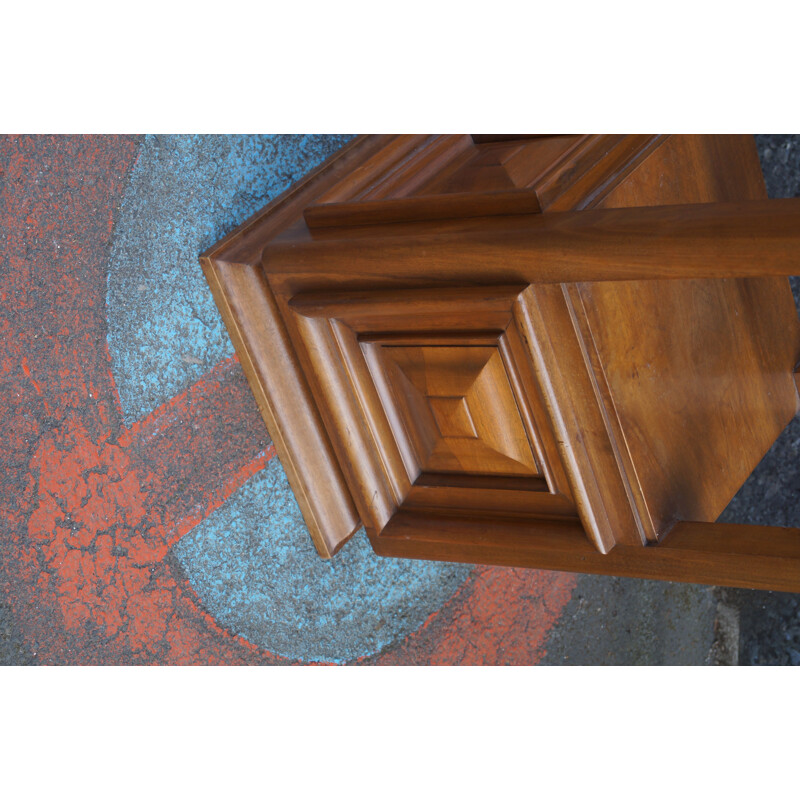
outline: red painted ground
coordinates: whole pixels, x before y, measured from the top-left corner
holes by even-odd
[[[106,271],[116,215],[139,143],[128,137],[27,137],[0,139],[0,159],[4,172],[0,218],[6,236],[0,282],[0,385],[5,406],[0,422],[0,440],[5,443],[0,490],[2,588],[27,647],[41,664],[200,664],[289,663],[225,631],[207,614],[169,554],[170,547],[275,455],[236,359],[223,362],[192,387],[129,429],[124,427],[107,351],[105,305]],[[571,595],[577,578],[559,573],[478,568],[454,597],[415,633],[365,664],[530,664],[541,659],[547,634]]]

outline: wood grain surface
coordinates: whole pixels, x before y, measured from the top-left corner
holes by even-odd
[[[316,275],[343,273],[368,278],[391,276],[398,283],[434,275],[469,283],[556,283],[746,277],[800,273],[800,198],[789,199],[593,209],[581,211],[454,219],[337,228],[311,235],[309,228],[293,229],[290,235],[278,237],[264,249],[263,266],[267,274],[286,273]]]
[[[566,135],[546,136],[363,136],[205,255],[203,265],[287,471],[321,555],[332,555],[362,520],[378,554],[799,590],[798,531],[715,525],[717,516],[798,408],[795,368],[800,360],[800,327],[785,276],[800,272],[800,200],[766,201],[753,139],[738,136]]]

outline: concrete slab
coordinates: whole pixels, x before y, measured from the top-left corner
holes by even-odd
[[[706,665],[714,662],[715,621],[717,613],[717,599],[712,588],[687,584],[598,576],[581,576],[557,625],[551,630],[545,646],[548,651],[540,663],[554,665]]]

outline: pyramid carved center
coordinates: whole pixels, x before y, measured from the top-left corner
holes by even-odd
[[[389,345],[381,348],[385,366],[381,381],[386,381],[392,394],[388,404],[390,424],[394,424],[396,440],[403,442],[422,470],[429,473],[456,473],[478,475],[537,476],[539,471],[500,351],[496,346]]]
[[[436,423],[443,438],[466,438],[475,439],[479,437],[465,397],[429,397],[428,401]]]

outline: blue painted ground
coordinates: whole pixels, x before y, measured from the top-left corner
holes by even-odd
[[[265,470],[249,481],[233,498],[180,541],[173,551],[191,578],[192,585],[207,608],[223,625],[271,652],[294,658],[315,661],[344,661],[377,652],[403,636],[417,629],[433,611],[442,606],[463,581],[470,568],[396,559],[378,559],[373,553],[363,530],[334,558],[326,562],[317,555],[278,459],[272,459]]]
[[[141,419],[234,352],[198,263],[199,254],[340,147],[349,136],[170,136],[146,138],[134,168],[115,229],[107,297],[110,353],[126,424]],[[450,597],[471,571],[467,566],[377,558],[362,532],[328,563],[317,556],[279,461],[274,459],[221,507],[182,539],[174,551],[202,602],[224,626],[270,652],[305,660],[343,661],[374,653],[416,629]]]
[[[194,136],[149,136],[140,150],[115,228],[108,288],[108,333],[109,347],[126,425],[141,418],[194,382],[222,359],[233,354],[233,349],[197,261],[200,254],[352,138],[347,136]]]

